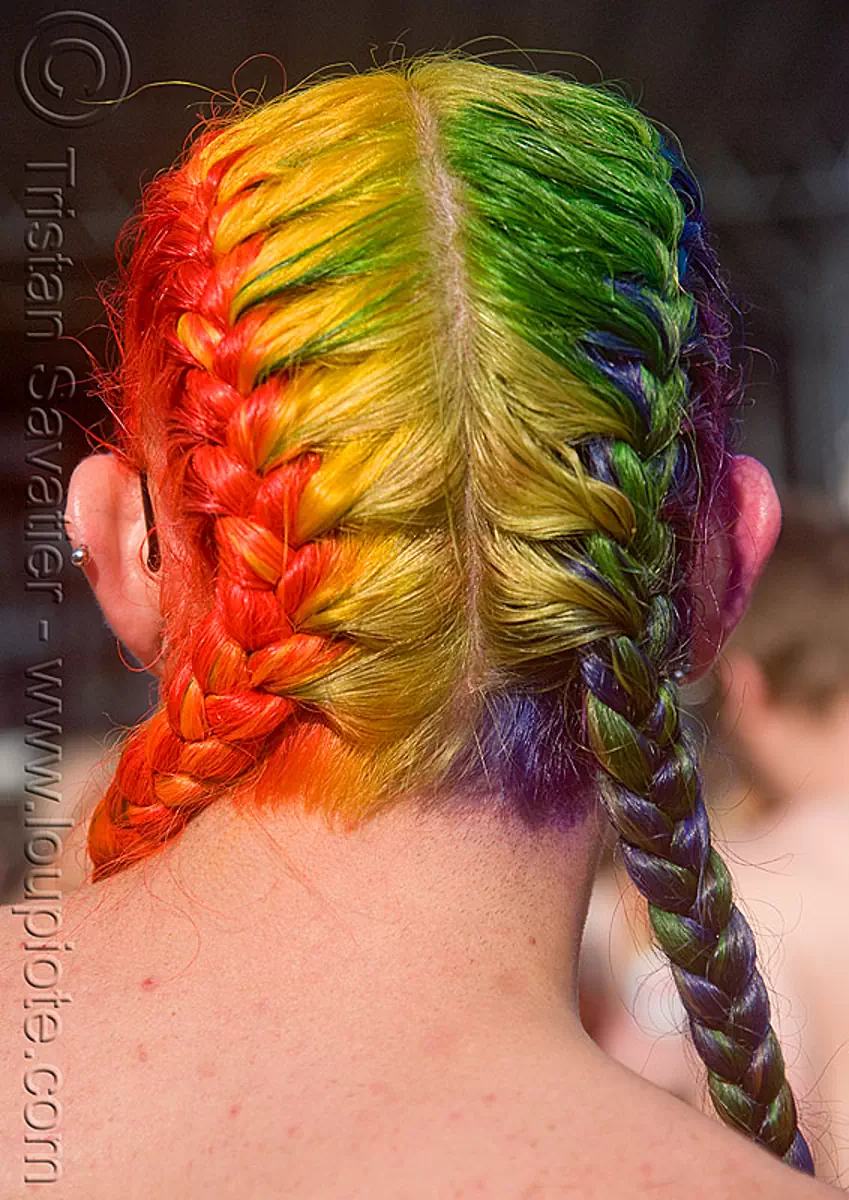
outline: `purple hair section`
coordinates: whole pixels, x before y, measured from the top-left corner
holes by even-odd
[[[477,726],[475,743],[455,762],[446,782],[448,786],[459,782],[485,785],[488,792],[496,790],[504,804],[529,828],[571,828],[581,823],[589,812],[594,791],[594,773],[584,756],[576,752],[575,746],[582,738],[577,700],[571,705],[565,697],[565,688],[550,691],[506,690],[487,697],[483,714]],[[577,728],[569,731],[569,715]]]
[[[683,532],[688,525],[702,543],[711,530],[728,519],[725,485],[734,421],[740,410],[742,373],[732,365],[732,338],[738,314],[724,285],[704,215],[700,188],[675,147],[662,139],[661,152],[672,167],[670,182],[682,205],[684,222],[679,241],[678,266],[680,284],[694,299],[694,319],[688,340],[683,344],[681,358],[688,381],[688,406],[684,415],[682,443],[688,447],[691,467],[670,491],[664,516]]]
[[[734,516],[727,480],[736,423],[740,411],[743,381],[742,372],[732,364],[732,343],[740,317],[723,282],[703,209],[701,191],[677,148],[662,138],[661,151],[672,167],[670,182],[681,203],[684,215],[678,255],[680,285],[693,297],[695,318],[689,338],[682,347],[681,361],[688,380],[688,401],[682,424],[683,436],[680,440],[679,469],[665,501],[663,516],[677,536],[682,569],[689,583],[701,569],[701,559],[710,537],[731,527]],[[693,609],[691,590],[686,586],[675,600],[682,629],[691,632],[701,615]],[[735,586],[736,564],[731,561],[729,586]]]

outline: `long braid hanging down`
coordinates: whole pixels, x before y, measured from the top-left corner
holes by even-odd
[[[652,583],[663,588],[663,539],[656,532],[631,554],[601,538],[589,552],[594,561],[615,555],[631,582],[643,580],[644,627],[635,634],[627,630],[582,655],[581,672],[586,689],[585,716],[589,743],[603,770],[600,780],[602,799],[619,834],[624,863],[633,882],[648,901],[651,924],[658,943],[669,958],[696,1049],[707,1065],[711,1098],[722,1117],[795,1166],[812,1172],[812,1158],[798,1126],[793,1096],[785,1077],[782,1053],[770,1023],[770,1002],[758,969],[752,932],[732,897],[730,876],[712,844],[699,773],[699,749],[680,723],[676,676],[689,631],[664,594],[652,594]],[[621,442],[605,446],[603,472],[633,499],[639,522],[642,504],[666,466],[650,455],[639,465]]]
[[[590,752],[598,768],[597,782],[631,878],[647,901],[656,940],[669,958],[696,1049],[707,1066],[710,1093],[720,1117],[795,1167],[813,1174],[813,1160],[799,1125],[749,927],[732,898],[730,877],[712,842],[701,786],[698,747],[681,722],[678,681],[686,674],[694,614],[691,593],[713,504],[721,507],[727,409],[734,384],[729,362],[726,306],[702,218],[698,189],[675,152],[646,125],[636,132],[654,158],[655,191],[652,230],[627,228],[621,210],[638,204],[629,188],[632,163],[602,152],[592,164],[594,178],[582,177],[580,158],[590,137],[633,118],[606,96],[595,111],[551,90],[521,99],[512,112],[483,106],[456,116],[448,162],[465,180],[464,198],[473,215],[465,248],[471,284],[506,323],[594,389],[596,410],[575,442],[579,463],[562,443],[539,434],[549,414],[541,397],[513,390],[514,428],[491,438],[492,460],[523,459],[529,466],[525,494],[511,497],[502,471],[492,477],[488,515],[506,531],[532,527],[527,514],[546,515],[527,542],[541,568],[523,597],[503,577],[503,541],[485,557],[498,566],[485,585],[512,613],[509,625],[495,608],[489,631],[495,659],[515,672],[529,642],[514,631],[536,620],[544,629],[549,660],[558,663],[546,624],[554,603],[567,601],[571,627],[560,644],[577,650],[579,671],[567,689],[566,718],[577,709],[584,717],[573,738]],[[601,292],[596,324],[571,329],[579,303],[564,287],[557,257],[569,253],[571,237],[584,249],[607,234],[612,242],[597,256],[617,273],[577,271],[573,288]],[[551,514],[551,495],[532,481],[579,477],[589,497],[596,494],[594,532],[574,536],[575,520],[561,487],[561,537]],[[545,138],[571,117],[580,124],[569,158],[554,159]],[[506,387],[498,368],[501,352],[484,325],[477,358],[492,365],[491,390]],[[499,190],[485,189],[494,147],[508,147]],[[523,190],[538,195],[534,221],[511,208]],[[492,740],[501,745],[516,711],[511,707]],[[555,187],[538,182],[543,161]],[[609,197],[586,197],[607,187]],[[553,401],[563,409],[566,389]]]
[[[638,528],[628,551],[603,538],[588,549],[599,568],[614,559],[640,604],[645,623],[636,636],[625,630],[601,648],[591,647],[582,655],[581,674],[586,689],[585,720],[590,745],[603,770],[600,780],[603,802],[619,834],[623,859],[630,877],[647,900],[653,934],[671,962],[677,989],[686,1010],[694,1045],[707,1066],[710,1095],[721,1117],[794,1166],[813,1174],[812,1156],[798,1125],[793,1095],[785,1077],[782,1052],[770,1022],[770,999],[758,968],[752,930],[733,900],[729,873],[712,843],[699,771],[699,747],[682,726],[676,679],[682,675],[693,629],[684,580],[671,591],[669,569],[676,556],[673,528],[664,511],[698,486],[692,457],[681,439],[669,440],[659,393],[690,356],[702,359],[709,348],[710,313],[699,322],[698,311],[691,330],[683,330],[680,351],[659,362],[656,383],[621,350],[599,355],[599,366],[628,392],[642,391],[645,436],[639,447],[613,439],[591,447],[588,460],[597,477],[621,489],[632,502]],[[679,163],[672,174],[687,211],[679,263],[683,285],[698,294],[715,273],[698,216],[696,193]]]
[[[692,179],[658,133],[626,102],[602,90],[440,56],[310,87],[207,133],[179,168],[150,187],[121,296],[122,364],[116,381],[123,450],[137,469],[150,471],[162,514],[162,603],[170,637],[161,708],[128,738],[116,775],[89,828],[95,878],[103,878],[155,852],[222,792],[252,788],[359,819],[414,792],[437,798],[492,787],[523,819],[577,821],[586,815],[589,778],[619,834],[623,858],[671,965],[719,1116],[793,1166],[812,1173],[747,923],[733,902],[728,873],[711,843],[694,742],[681,721],[678,682],[687,668],[694,621],[692,588],[715,509],[721,519],[729,408],[734,401],[724,304]]]

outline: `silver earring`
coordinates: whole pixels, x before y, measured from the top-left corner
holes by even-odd
[[[73,550],[70,556],[71,564],[78,568],[83,568],[90,562],[90,555],[89,548],[85,545],[81,545]]]

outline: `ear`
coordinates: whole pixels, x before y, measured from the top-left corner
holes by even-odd
[[[727,639],[745,612],[755,585],[773,549],[781,528],[781,509],[772,480],[766,468],[755,459],[743,455],[732,458],[728,480],[729,522],[726,527],[715,532],[709,541],[700,578],[693,585],[694,607],[694,627],[692,649],[692,668],[686,682],[695,681],[712,665]]]
[[[98,454],[85,459],[75,469],[69,485],[66,513],[68,534],[75,546],[85,545],[90,553],[85,573],[108,623],[118,638],[144,666],[156,673],[161,654],[162,621],[159,609],[159,587],[156,576],[146,568],[146,525],[139,476],[111,454]]]

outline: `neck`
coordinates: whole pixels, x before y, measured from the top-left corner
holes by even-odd
[[[131,915],[134,928],[157,929],[173,951],[175,934],[165,929],[182,921],[215,976],[217,962],[232,963],[234,945],[242,962],[256,964],[263,988],[280,988],[296,1002],[326,1005],[329,1021],[334,1011],[361,1013],[369,1022],[473,1007],[479,1019],[538,1014],[578,1030],[576,984],[578,951],[598,852],[600,818],[594,814],[569,830],[530,830],[517,820],[486,813],[420,812],[405,804],[388,810],[354,831],[331,829],[321,815],[242,808],[223,800],[212,805],[156,857],[88,890],[98,910]],[[144,940],[143,967],[132,935],[121,944],[133,971],[151,973],[155,957]],[[179,954],[173,954],[173,969],[180,970]]]

